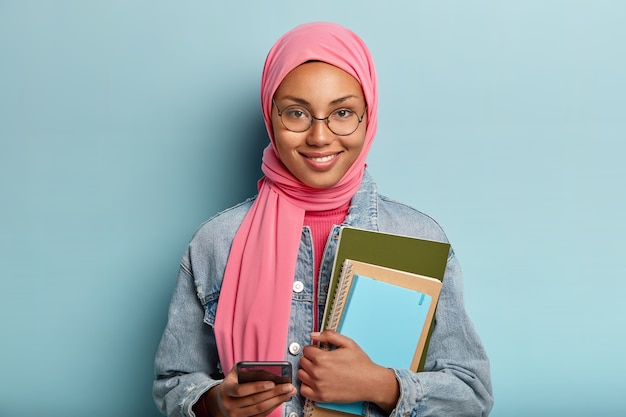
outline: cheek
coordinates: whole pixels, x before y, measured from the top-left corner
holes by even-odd
[[[274,146],[278,155],[279,159],[285,164],[294,151],[297,143],[292,136],[288,133],[274,130]]]
[[[363,133],[357,136],[352,140],[349,141],[349,143],[346,143],[346,146],[353,150],[354,153],[359,154],[363,151],[365,140],[365,132],[363,132]]]

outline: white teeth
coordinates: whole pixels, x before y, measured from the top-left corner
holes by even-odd
[[[333,159],[336,155],[330,155],[328,156],[316,158],[312,157],[310,159],[316,162],[322,162],[320,163],[327,162]]]

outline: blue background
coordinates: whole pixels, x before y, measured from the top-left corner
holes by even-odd
[[[624,396],[626,312],[624,275],[626,110],[626,3],[618,0],[418,1],[215,2],[205,1],[0,1],[0,416],[158,416],[151,399],[152,361],[163,327],[180,257],[196,227],[212,214],[254,193],[260,170],[260,154],[267,141],[258,102],[258,87],[265,54],[279,35],[304,21],[331,19],[357,31],[369,45],[377,63],[380,88],[379,132],[367,162],[383,193],[411,204],[436,218],[447,231],[464,268],[467,306],[490,354],[496,403],[492,416],[626,416]]]

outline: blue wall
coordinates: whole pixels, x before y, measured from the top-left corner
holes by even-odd
[[[626,343],[624,255],[626,229],[623,155],[626,150],[626,55],[624,51],[626,3],[617,0],[445,1],[391,1],[295,2],[267,0],[257,2],[71,1],[0,1],[0,333],[0,416],[157,416],[151,397],[152,361],[163,327],[180,256],[196,227],[207,217],[253,193],[266,138],[258,104],[258,86],[265,53],[281,33],[306,20],[331,20],[350,26],[367,41],[378,64],[380,87],[380,129],[368,162],[383,192],[433,215],[446,229],[464,266],[467,306],[491,356],[496,403],[492,416],[625,416],[623,397]]]

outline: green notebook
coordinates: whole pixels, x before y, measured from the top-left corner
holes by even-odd
[[[443,281],[450,249],[450,244],[442,242],[348,227],[342,227],[332,272],[322,324],[322,330],[328,327],[334,301],[344,262],[348,260],[356,261],[437,279]],[[304,410],[305,417],[347,417],[359,414],[358,405],[349,411],[341,408],[351,406],[343,403],[338,407],[318,404],[306,399]],[[429,323],[425,323],[429,330],[418,366],[411,365],[412,370],[417,371],[423,370],[427,353],[427,348],[432,328]],[[435,316],[433,310],[430,320]]]
[[[450,248],[450,244],[442,242],[349,227],[341,227],[338,247],[334,262],[327,300],[332,300],[341,272],[343,262],[348,259],[390,268],[443,280]],[[327,301],[322,322],[322,330],[326,327],[332,304]],[[418,369],[423,369],[426,353],[426,348]]]

